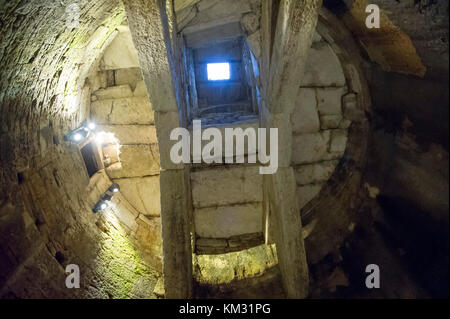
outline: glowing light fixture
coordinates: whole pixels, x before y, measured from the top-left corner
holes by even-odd
[[[120,188],[118,184],[112,184],[106,191],[95,205],[93,209],[92,209],[94,213],[96,213],[105,209],[109,206],[109,202],[112,200],[114,193],[120,192]]]
[[[208,63],[207,66],[208,81],[229,80],[230,78],[230,64],[228,63]]]
[[[68,133],[64,138],[66,140],[68,140],[75,143],[79,143],[89,135],[89,130],[87,130],[83,127],[80,127]]]
[[[103,200],[102,198],[101,200],[97,202],[93,209],[93,212],[96,213],[105,209],[109,206],[107,202],[108,201]]]
[[[73,140],[76,141],[80,141],[83,137],[80,133],[75,133],[73,136]]]
[[[116,193],[120,191],[120,188],[118,184],[112,184],[108,189],[107,193],[108,192]]]
[[[83,122],[83,124],[79,127],[73,130],[67,134],[63,139],[68,140],[75,143],[79,143],[80,142],[84,139],[88,137],[90,133],[94,131],[96,127],[95,123],[91,122]]]

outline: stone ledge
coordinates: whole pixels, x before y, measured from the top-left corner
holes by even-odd
[[[216,167],[212,169],[197,170],[191,173],[191,181],[193,205],[196,208],[252,202],[262,202],[262,175],[259,174],[259,168],[256,166],[234,166],[234,167],[226,166]]]
[[[144,215],[153,217],[160,216],[160,191],[159,174],[154,176],[138,177],[116,179],[112,180],[120,186],[120,191],[133,207],[139,212]]]
[[[106,168],[106,172],[111,179],[115,179],[131,177],[136,177],[151,176],[160,174],[158,145],[154,144],[143,144],[141,145],[123,145],[120,149],[120,165],[112,165]]]
[[[301,82],[301,87],[320,86],[318,87],[337,86],[344,86],[346,82],[343,69],[339,60],[336,54],[326,42],[321,41],[319,42],[314,42],[308,54],[307,62],[305,66],[305,75]]]
[[[111,125],[118,124],[155,124],[154,113],[148,97],[123,97],[121,98],[110,98],[91,102],[91,114],[94,121],[99,124],[107,124]]]
[[[220,254],[238,251],[258,246],[264,243],[264,237],[262,232],[260,233],[252,233],[229,237],[230,238],[206,238],[198,237],[196,240],[196,253],[200,255],[216,254]]]
[[[308,164],[300,165],[295,166],[294,169],[296,180],[297,185],[300,186],[321,182],[325,182],[330,178],[338,164],[338,160],[332,160],[330,161],[325,161],[312,164]]]
[[[227,238],[233,236],[237,236],[248,233],[258,232],[262,231],[263,227],[262,223],[263,217],[263,210],[261,201],[256,203],[233,205],[194,209],[194,218],[196,234],[201,237],[212,238]]]
[[[92,94],[91,101],[93,102],[102,100],[113,99],[125,98],[132,97],[133,93],[129,84],[124,84],[122,85],[112,86],[105,88],[100,89],[96,91]]]
[[[154,125],[141,124],[142,125],[130,125],[122,124],[120,125],[99,125],[97,129],[97,133],[102,131],[114,133],[114,136],[119,140],[119,144],[122,145],[150,144],[158,144],[156,130]]]

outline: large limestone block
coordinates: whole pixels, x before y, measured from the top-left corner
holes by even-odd
[[[104,194],[111,185],[111,181],[103,168],[97,172],[89,179],[89,183],[87,188],[88,200],[89,205],[92,207],[97,203],[99,198]]]
[[[253,129],[255,133],[255,143],[248,143],[248,139],[244,137],[244,146],[243,150],[239,149],[238,151],[236,148],[236,138],[233,139],[234,147],[233,156],[239,156],[251,154],[257,154],[258,133],[258,129],[259,125],[257,122],[252,122],[248,123],[244,123],[232,125],[221,126],[217,126],[213,127],[220,131],[222,139],[222,158],[214,154],[205,154],[205,156],[202,155],[202,161],[211,161],[225,158],[225,129],[228,128],[235,130],[240,128],[244,132],[248,129]],[[190,146],[191,158],[193,158],[193,146],[194,142],[193,138],[193,131],[194,130],[190,129]],[[214,139],[211,136],[209,140],[202,140],[201,143],[202,149]],[[204,131],[210,127],[206,126],[202,126],[201,132],[203,137]],[[266,137],[269,139],[270,135]]]
[[[161,207],[160,206],[160,187],[159,176],[151,176],[147,177],[143,177],[116,179],[113,181],[120,186],[120,191],[124,198],[139,212],[147,216],[160,216]]]
[[[318,162],[325,158],[328,150],[328,145],[330,138],[330,131],[323,131],[318,133],[312,133],[297,135],[293,135],[292,156],[292,161],[293,165],[298,164],[311,163]]]
[[[157,144],[156,130],[154,125],[99,125],[97,128],[97,132],[101,132],[103,131],[107,133],[114,133],[115,137],[119,140],[119,145],[134,144]]]
[[[107,86],[107,71],[100,71],[95,73],[89,77],[89,81],[91,88],[91,92],[94,92],[102,88],[106,88]]]
[[[138,177],[143,176],[158,175],[160,171],[159,160],[158,146],[154,144],[148,145],[142,144],[144,145],[123,145],[120,149],[120,165],[119,169],[116,165],[111,166],[106,169],[107,174],[113,179],[128,177]]]
[[[258,14],[254,12],[250,12],[243,15],[240,22],[241,26],[245,33],[249,35],[254,33],[258,31],[260,28],[260,14]]]
[[[115,82],[116,85],[126,85],[126,84],[130,85],[131,89],[134,90],[139,82],[143,81],[142,73],[140,68],[129,68],[127,69],[122,69],[116,70],[114,74]]]
[[[317,106],[317,102],[315,89],[305,88],[301,88],[299,91],[297,106],[291,116],[291,121],[292,125],[293,133],[312,133],[320,131],[320,125]]]
[[[353,93],[349,93],[342,98],[343,108],[343,112],[344,116],[347,120],[359,122],[365,119],[365,111],[358,107],[358,102],[357,95]]]
[[[343,127],[347,126],[348,124],[346,120],[343,124],[343,119],[342,115],[323,115],[321,116],[320,117],[321,129],[335,129],[341,127],[341,122]]]
[[[322,184],[311,184],[309,185],[301,186],[297,188],[297,196],[298,204],[300,209],[302,208],[310,201],[319,194],[322,187]]]
[[[136,231],[138,227],[136,220],[139,214],[133,207],[130,207],[124,198],[124,193],[120,193],[112,199],[116,204],[117,209],[113,208],[115,214],[120,222],[124,225],[131,231]]]
[[[199,170],[191,173],[191,181],[193,205],[196,208],[243,203],[262,202],[262,175],[259,175],[259,166],[247,166],[227,167],[222,166],[215,168]]]
[[[261,36],[260,31],[258,31],[252,34],[247,37],[247,42],[255,57],[257,60],[261,55]]]
[[[136,96],[143,96],[148,98],[147,89],[145,85],[145,83],[143,80],[136,83],[136,85],[135,90],[134,88],[133,95]]]
[[[252,12],[249,1],[235,0],[222,1],[218,0],[210,0],[208,1],[200,1],[197,5],[198,12],[195,20],[195,24],[191,23],[184,31],[187,33],[195,32],[232,22],[239,22],[243,13]]]
[[[148,97],[131,97],[129,98],[111,99],[95,101],[91,103],[91,115],[93,120],[100,124],[154,124],[154,115]]]
[[[337,115],[342,114],[342,97],[345,92],[346,88],[321,88],[317,90],[317,94],[318,108],[320,115]]]
[[[133,93],[129,84],[124,84],[122,85],[113,86],[109,87],[100,89],[96,91],[92,94],[92,96],[91,100],[96,101],[96,100],[115,99],[124,98],[133,96]]]
[[[308,55],[307,62],[305,66],[305,72],[301,82],[301,87],[315,87],[338,86],[344,86],[346,82],[342,67],[338,58],[329,45],[324,42],[315,42],[311,48]]]
[[[100,70],[113,70],[125,68],[132,68],[139,67],[139,64],[136,50],[133,43],[130,31],[128,26],[120,26],[116,28],[120,31],[115,38],[108,47],[105,51],[101,62],[100,63]]]
[[[141,214],[137,217],[136,222],[138,224],[138,228],[135,233],[134,237],[138,243],[141,250],[145,255],[146,260],[150,261],[150,265],[154,266],[157,270],[162,271],[162,249],[161,226],[161,218],[155,217],[148,218]]]
[[[213,207],[199,209],[195,209],[194,212],[195,226],[196,232],[200,237],[211,238],[227,238],[233,236],[251,233],[262,232],[263,209],[261,203],[255,203],[251,204]]]
[[[198,12],[191,7],[186,7],[178,11],[176,11],[176,18],[178,30],[182,30],[196,17],[197,13]]]
[[[310,164],[299,166],[295,168],[295,173],[296,181],[297,185],[304,185],[309,184],[326,181],[330,178],[336,167],[339,162],[335,160],[333,161],[325,161],[320,163],[314,164]]]
[[[332,160],[339,160],[343,157],[344,153],[344,151],[340,152],[329,152],[325,155],[323,160],[327,161]]]
[[[201,0],[174,0],[174,8],[175,12],[177,12],[195,4]]]
[[[341,130],[333,130],[331,133],[331,138],[330,147],[329,151],[332,153],[342,153],[345,151],[348,137],[346,136],[348,135],[346,130],[345,130],[339,129]]]

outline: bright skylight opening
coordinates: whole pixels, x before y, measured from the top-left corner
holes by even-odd
[[[210,81],[225,80],[229,80],[230,78],[230,64],[228,63],[208,63],[207,66],[208,80]]]

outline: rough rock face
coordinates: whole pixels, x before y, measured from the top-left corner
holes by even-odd
[[[386,12],[390,20],[394,23],[409,36],[422,62],[427,68],[427,73],[431,74],[435,77],[445,77],[449,67],[447,58],[449,49],[448,43],[449,39],[448,25],[449,19],[448,13],[449,9],[449,2],[441,1],[433,1],[429,0],[423,1],[407,1],[396,3],[384,0],[374,1]]]

